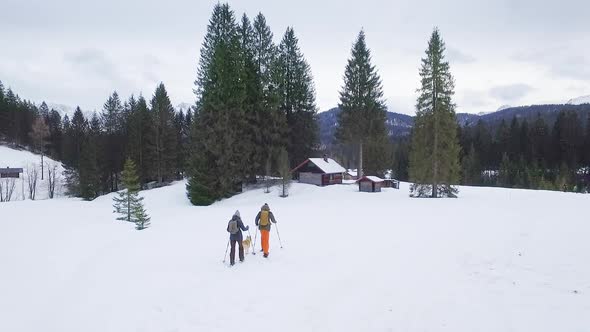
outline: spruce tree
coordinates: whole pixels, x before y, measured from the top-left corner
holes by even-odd
[[[145,210],[143,204],[143,197],[139,197],[139,192],[140,186],[139,179],[134,162],[129,157],[125,163],[125,165],[122,174],[122,182],[125,190],[118,192],[118,196],[113,197],[114,205],[114,212],[122,215],[116,219],[119,220],[136,223],[136,229],[140,230],[148,227],[150,219]]]
[[[317,121],[317,112],[315,102],[315,91],[310,67],[299,48],[297,39],[293,29],[288,27],[279,46],[279,53],[275,71],[275,79],[281,113],[276,123],[279,128],[272,131],[279,134],[283,115],[286,120],[288,133],[287,148],[291,166],[298,164],[312,155],[318,144],[319,136]]]
[[[262,154],[256,158],[260,160],[258,164],[262,166],[269,163],[274,163],[282,148],[287,146],[288,140],[287,120],[285,111],[280,109],[280,90],[277,88],[280,86],[279,75],[281,71],[286,66],[281,66],[278,47],[273,42],[273,34],[270,29],[263,14],[259,13],[254,20],[253,25],[254,38],[253,39],[253,48],[254,62],[261,90],[261,103],[260,111],[258,115],[262,136]],[[271,167],[271,173],[274,168]]]
[[[417,102],[417,110],[414,125],[412,148],[410,156],[410,178],[413,182],[412,191],[415,196],[421,196],[430,195],[435,198],[441,196],[454,197],[458,191],[453,185],[457,184],[459,180],[459,146],[457,136],[457,124],[455,114],[455,104],[451,101],[454,93],[454,82],[449,65],[444,56],[445,45],[437,28],[435,29],[430,38],[426,52],[426,57],[422,59],[422,65],[420,71],[421,85]]]
[[[268,148],[263,137],[267,136],[268,130],[263,122],[266,121],[264,114],[265,111],[264,106],[263,85],[256,58],[255,40],[256,34],[248,18],[244,13],[239,28],[239,32],[241,45],[242,59],[241,63],[243,67],[241,80],[244,86],[244,96],[243,105],[245,121],[240,134],[244,143],[243,155],[245,160],[250,161],[243,166],[243,177],[249,179],[250,182],[256,182],[256,174],[262,174],[262,166],[266,159]]]
[[[107,100],[103,106],[103,110],[101,116],[101,121],[104,129],[105,141],[105,146],[103,158],[104,162],[104,172],[107,176],[108,180],[108,186],[107,190],[112,192],[118,190],[119,174],[123,168],[124,156],[124,144],[122,144],[124,136],[124,131],[123,114],[124,108],[116,90]]]
[[[358,165],[357,170],[359,179],[364,175],[364,168],[368,168],[372,174],[379,168],[375,164],[364,165],[363,161],[369,161],[363,152],[367,145],[375,145],[372,155],[383,153],[388,139],[385,125],[386,119],[386,108],[383,98],[383,92],[381,80],[375,67],[371,62],[371,53],[366,44],[365,33],[361,30],[352,48],[351,56],[347,64],[344,75],[344,84],[340,94],[340,102],[339,107],[342,111],[339,115],[338,126],[336,136],[340,142],[355,145],[358,150]]]
[[[279,152],[278,162],[279,168],[279,174],[281,178],[280,185],[280,197],[284,198],[288,196],[288,190],[292,181],[292,177],[291,168],[289,162],[288,151],[284,148]]]
[[[216,4],[201,51],[201,57],[196,84],[197,105],[192,128],[191,165],[189,169],[189,182],[187,186],[187,194],[194,205],[207,205],[221,198],[230,196],[236,192],[237,186],[243,179],[244,165],[249,162],[242,153],[248,143],[240,135],[246,121],[243,104],[244,96],[242,49],[240,36],[233,12],[227,4]]]
[[[137,167],[140,183],[144,183],[156,179],[156,174],[154,166],[156,164],[155,131],[155,122],[144,97],[140,95],[137,101],[135,109],[131,113],[129,117],[128,144],[127,154],[135,163]]]
[[[167,92],[163,83],[160,83],[156,89],[151,101],[151,108],[154,118],[155,127],[154,134],[156,164],[154,166],[156,172],[158,182],[170,181],[176,178],[177,145],[174,122],[174,109],[168,96]]]
[[[472,143],[469,152],[466,156],[464,156],[462,165],[463,167],[463,184],[468,185],[476,185],[480,184],[481,178],[481,168],[478,155],[473,144]]]
[[[339,106],[342,111],[339,115],[336,136],[341,143],[354,144],[358,150],[358,163],[357,172],[359,179],[364,175],[364,168],[369,168],[371,175],[378,175],[374,173],[379,167],[374,164],[364,165],[363,161],[368,159],[363,154],[363,149],[370,145],[375,151],[371,151],[373,156],[383,156],[387,145],[387,133],[385,128],[386,114],[386,108],[383,99],[383,89],[380,78],[375,66],[371,64],[371,52],[367,47],[364,31],[361,31],[354,44],[344,74],[344,85],[340,93],[340,102]]]

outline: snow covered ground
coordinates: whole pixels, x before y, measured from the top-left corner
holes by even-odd
[[[407,183],[400,190],[386,189],[381,193],[359,193],[354,185],[323,187],[295,183],[288,199],[279,198],[276,191],[265,195],[262,189],[253,190],[207,207],[192,207],[185,195],[185,182],[166,187],[142,192],[153,223],[150,229],[136,232],[131,224],[114,220],[111,194],[89,202],[65,198],[40,201],[19,201],[0,204],[0,331],[86,331],[462,331],[588,331],[590,324],[590,226],[588,215],[590,195],[550,192],[483,188],[461,188],[460,199],[409,199]],[[271,257],[246,255],[246,262],[231,268],[221,263],[227,242],[226,224],[236,208],[252,229],[254,216],[266,201],[276,215],[284,248],[280,250],[275,229],[271,233]]]

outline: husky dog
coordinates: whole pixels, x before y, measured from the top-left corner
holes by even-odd
[[[250,236],[248,235],[242,242],[242,244],[244,248],[245,254],[248,254],[252,243],[252,240]]]

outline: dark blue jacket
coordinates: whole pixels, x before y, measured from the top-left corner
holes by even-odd
[[[246,231],[250,228],[249,227],[245,227],[240,217],[239,217],[235,215],[232,218],[232,220],[237,219],[238,227],[238,232],[234,234],[230,234],[230,240],[236,241],[240,241],[240,243],[243,239],[242,231]],[[227,231],[229,232],[229,223],[228,221]]]

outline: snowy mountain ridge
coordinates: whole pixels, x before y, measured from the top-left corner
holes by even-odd
[[[590,104],[590,95],[584,95],[586,96],[582,96],[575,98],[570,99],[566,104],[571,105],[575,105]]]

